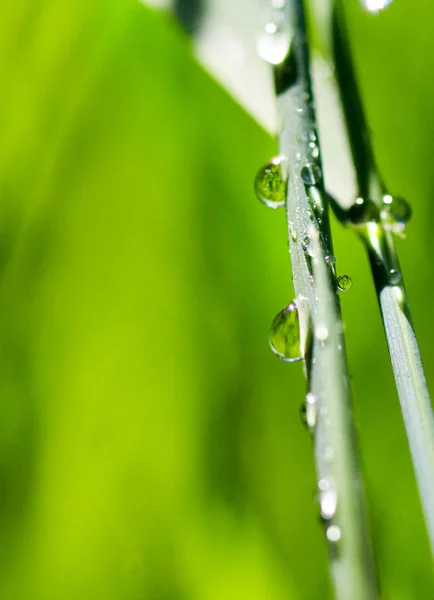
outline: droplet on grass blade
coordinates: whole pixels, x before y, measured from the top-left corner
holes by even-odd
[[[257,41],[257,52],[260,57],[273,65],[278,65],[282,63],[289,53],[291,42],[291,34],[289,25],[282,18],[278,23],[273,21],[267,23],[262,34]]]
[[[278,156],[273,158],[258,171],[255,180],[255,192],[259,200],[267,206],[273,208],[279,208],[285,206],[287,182],[288,178],[287,173],[287,159],[283,156]]]
[[[343,291],[347,291],[352,288],[353,283],[351,278],[347,275],[343,274],[343,275],[339,276],[337,280],[337,283],[339,290]]]
[[[269,341],[271,349],[278,357],[287,362],[294,362],[302,360],[302,356],[300,346],[300,329],[298,309],[295,302],[291,302],[281,311],[277,314],[273,321],[269,331]]]

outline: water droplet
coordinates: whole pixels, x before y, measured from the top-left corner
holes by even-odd
[[[382,10],[388,6],[394,0],[361,0],[363,7],[368,11],[372,13],[376,13]]]
[[[331,266],[335,265],[336,261],[336,259],[334,255],[329,255],[325,256],[325,261]]]
[[[401,282],[402,276],[400,271],[396,269],[391,269],[389,272],[389,282],[393,285],[397,285]]]
[[[328,477],[320,479],[318,483],[318,487],[320,491],[319,498],[321,513],[322,518],[328,520],[332,518],[335,515],[338,501],[336,488],[334,480]]]
[[[372,200],[360,198],[357,198],[355,202],[349,209],[347,214],[349,222],[354,225],[362,225],[368,222],[378,222],[380,217],[379,207]]]
[[[326,536],[329,541],[333,543],[334,543],[338,542],[341,538],[341,531],[339,527],[335,525],[331,525],[327,528],[326,532]]]
[[[307,163],[302,169],[301,172],[301,176],[304,182],[308,185],[314,185],[318,183],[321,179],[321,170],[319,166],[311,163]]]
[[[293,362],[302,360],[300,345],[300,330],[298,310],[295,302],[292,302],[276,315],[269,330],[269,341],[271,349],[278,357],[287,362]]]
[[[291,35],[289,27],[283,20],[281,23],[277,24],[273,22],[267,23],[263,33],[259,38],[257,44],[257,52],[261,58],[273,65],[278,65],[282,63],[289,53],[291,42]]]
[[[289,224],[290,234],[293,241],[296,242],[298,236],[297,231],[293,222],[289,222]]]
[[[311,257],[315,256],[312,249],[311,240],[307,235],[303,240],[302,245],[302,247],[305,253],[306,254]]]
[[[296,107],[296,112],[302,114],[304,112],[304,108],[302,107]]]
[[[347,275],[343,274],[343,275],[339,276],[337,280],[337,284],[339,289],[344,292],[350,290],[353,284],[353,283],[351,278]]]
[[[272,159],[258,171],[255,180],[255,192],[260,201],[269,207],[274,208],[279,208],[285,206],[287,183],[287,161],[285,156],[277,156]]]
[[[306,397],[306,400],[302,407],[302,418],[304,423],[309,430],[313,431],[316,425],[318,412],[318,403],[317,398],[314,394],[309,392]]]
[[[315,145],[317,144],[311,143],[309,144],[310,150],[310,155],[315,159],[319,158],[319,150],[318,146]]]
[[[402,232],[412,216],[412,210],[409,204],[402,198],[387,195],[383,197],[383,205],[380,214],[386,228],[398,234]]]
[[[319,341],[324,342],[328,339],[329,335],[329,331],[326,325],[324,324],[320,324],[315,327],[315,336]]]

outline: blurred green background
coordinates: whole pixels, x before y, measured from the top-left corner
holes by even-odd
[[[326,545],[318,519],[311,442],[298,417],[305,386],[301,365],[283,364],[268,350],[267,331],[272,318],[293,296],[283,212],[266,210],[253,196],[252,183],[257,168],[276,152],[277,146],[192,59],[188,38],[173,21],[130,0],[73,0],[69,2],[3,0],[0,10],[0,470],[0,596],[2,600],[115,600],[330,599]],[[431,75],[434,52],[432,3],[400,0],[375,17],[363,13],[355,0],[347,8],[354,54],[378,160],[391,193],[405,196],[415,208],[407,239],[398,243],[429,385],[434,385],[433,320],[434,269],[432,236],[434,176],[432,157],[434,84]],[[354,287],[342,300],[366,485],[384,598],[398,600],[434,598],[432,563],[374,292],[363,250],[354,235],[333,222],[338,271],[352,275]]]

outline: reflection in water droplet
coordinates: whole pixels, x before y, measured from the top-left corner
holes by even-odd
[[[279,208],[285,206],[287,183],[287,161],[285,156],[277,156],[272,159],[258,171],[255,180],[255,192],[259,200],[269,207],[274,208]]]
[[[355,202],[349,209],[347,213],[348,219],[351,224],[356,225],[362,225],[368,222],[377,222],[380,218],[380,214],[378,206],[372,201],[368,199],[357,198]]]
[[[329,330],[325,324],[320,324],[315,327],[315,336],[319,341],[324,342],[328,339],[329,334]]]
[[[283,20],[278,24],[271,22],[266,25],[263,33],[258,40],[257,45],[257,52],[261,58],[273,65],[277,65],[281,64],[289,53],[291,42],[291,35],[289,26]]]
[[[339,541],[341,537],[341,531],[339,527],[335,525],[330,525],[327,529],[326,534],[327,538],[330,542],[335,543]]]
[[[321,179],[321,170],[319,166],[311,163],[307,163],[302,169],[301,172],[301,176],[304,182],[308,185],[314,185],[318,183]]]
[[[353,283],[351,278],[347,275],[343,274],[343,275],[339,276],[337,280],[337,284],[339,289],[342,291],[347,291],[352,288]]]
[[[318,486],[320,493],[319,498],[321,513],[322,518],[328,520],[332,518],[335,515],[337,507],[337,501],[338,501],[336,488],[334,480],[330,477],[319,479]]]
[[[398,285],[401,282],[402,276],[400,271],[396,269],[391,269],[389,272],[389,280],[390,284],[394,285]]]
[[[287,362],[293,362],[302,360],[300,345],[300,330],[298,310],[296,305],[293,301],[275,316],[269,331],[269,341],[271,349],[278,357]]]
[[[384,226],[395,233],[401,233],[411,218],[412,214],[412,210],[409,204],[402,198],[385,195],[383,198],[383,205],[380,213]]]
[[[372,13],[376,13],[387,7],[394,0],[362,0],[362,4],[364,8],[368,11]]]

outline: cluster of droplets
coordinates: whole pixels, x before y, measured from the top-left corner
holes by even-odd
[[[410,205],[402,198],[389,195],[384,195],[382,201],[381,206],[369,199],[359,197],[349,209],[347,213],[347,222],[356,227],[361,227],[365,226],[369,223],[381,223],[384,228],[397,234],[402,234],[411,217],[412,213]]]
[[[276,66],[281,64],[289,54],[291,44],[292,34],[288,20],[285,16],[283,9],[285,4],[285,0],[271,0],[270,5],[270,17],[257,41],[257,51],[260,57],[272,65]]]

